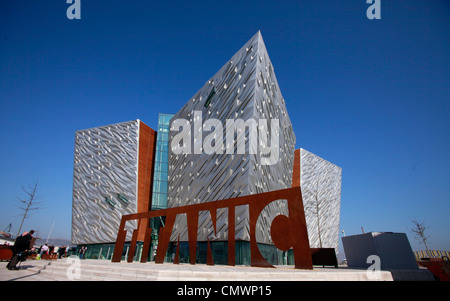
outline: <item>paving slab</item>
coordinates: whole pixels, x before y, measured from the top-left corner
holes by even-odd
[[[236,282],[244,281],[375,281],[412,280],[420,281],[425,280],[431,280],[427,270],[409,271],[380,271],[376,278],[369,277],[366,270],[349,269],[344,267],[336,268],[315,268],[311,270],[301,270],[295,269],[291,266],[278,266],[274,268],[260,268],[245,266],[225,266],[219,265],[211,266],[203,264],[192,265],[187,263],[177,265],[169,263],[159,264],[152,262],[143,264],[138,262],[125,262],[115,263],[105,260],[74,260],[70,258],[50,261],[40,260],[29,260],[22,263],[20,271],[10,271],[6,269],[7,262],[0,263],[0,281],[36,281],[69,280],[96,281],[102,280],[145,281],[232,281]],[[74,263],[78,264],[80,279],[69,279],[67,275],[68,271],[74,268]]]

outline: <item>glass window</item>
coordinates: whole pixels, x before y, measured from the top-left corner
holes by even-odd
[[[165,186],[167,185],[163,184],[167,182],[159,181],[158,188],[158,193],[164,192],[166,191],[162,190],[164,186]]]
[[[166,114],[164,117],[164,122],[167,126],[168,124],[169,126],[170,120],[174,115],[170,114]]]
[[[160,173],[154,173],[154,177],[153,181],[160,181],[162,178]]]
[[[153,183],[153,192],[156,193],[158,192],[158,184],[156,184],[160,182],[156,180],[154,180]]]
[[[168,153],[166,152],[161,152],[160,155],[160,159],[158,161],[164,162],[167,163],[168,161]]]
[[[160,182],[160,191],[163,192],[167,192],[167,182]]]
[[[168,141],[169,140],[169,136],[168,133],[162,133],[162,136],[161,134],[162,138],[163,141]]]
[[[158,193],[154,193],[153,196],[152,201],[152,205],[159,205],[160,201],[159,199],[159,195]]]
[[[168,151],[169,149],[169,141],[161,141],[160,146],[161,146],[161,150],[163,150]]]

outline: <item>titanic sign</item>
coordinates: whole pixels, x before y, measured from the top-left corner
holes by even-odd
[[[228,265],[235,266],[235,206],[248,205],[249,215],[250,246],[251,266],[258,267],[272,267],[260,253],[256,239],[256,224],[261,211],[270,203],[279,200],[287,200],[288,215],[279,215],[274,218],[270,227],[270,235],[275,246],[283,252],[292,248],[295,265],[296,269],[312,269],[312,262],[301,192],[300,187],[286,189],[210,202],[126,215],[122,216],[115,247],[112,262],[120,262],[126,237],[125,222],[131,220],[138,220],[138,227],[133,232],[127,261],[132,263],[134,255],[139,230],[144,229],[145,235],[141,259],[142,264],[146,262],[150,245],[152,228],[148,227],[150,218],[162,216],[166,217],[165,225],[160,230],[158,241],[158,247],[156,252],[155,263],[163,263],[170,240],[177,215],[184,213],[187,217],[187,226],[189,245],[190,264],[195,264],[196,256],[198,225],[199,212],[209,210],[214,228],[216,229],[217,209],[228,208]],[[214,264],[208,240],[207,257],[208,264]],[[178,248],[174,262],[178,264]]]

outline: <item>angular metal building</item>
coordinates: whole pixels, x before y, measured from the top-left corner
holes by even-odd
[[[341,168],[302,148],[295,151],[295,157],[293,175],[293,187],[301,187],[309,240],[310,248],[334,248],[338,253],[339,235],[340,211],[341,192],[342,170]]]
[[[181,260],[188,258],[196,251],[199,262],[206,262],[210,248],[215,263],[226,264],[228,252],[235,249],[236,264],[250,264],[250,216],[248,204],[200,211],[198,218],[196,249],[188,245],[187,213],[176,213],[176,218],[170,218],[170,230],[164,231],[165,247],[158,249],[160,230],[166,227],[166,215],[139,223],[129,219],[120,227],[122,217],[135,214],[264,193],[294,187],[301,186],[307,232],[310,248],[338,248],[342,169],[335,165],[303,149],[295,150],[296,138],[262,35],[258,32],[217,71],[176,114],[159,114],[157,133],[140,120],[136,120],[77,131],[75,137],[72,214],[72,245],[89,245],[90,257],[101,258],[106,249],[106,257],[112,254],[113,245],[121,236],[117,256],[128,254],[129,258],[147,256],[152,260],[156,250],[164,250],[166,261],[172,261],[177,253]],[[270,233],[272,222],[279,214],[289,216],[288,201],[281,199],[269,203],[252,223],[252,242],[256,241],[261,255],[272,264],[292,264],[292,250],[282,251],[276,248]],[[229,245],[229,213],[234,211],[234,240]],[[191,237],[196,232],[190,226]],[[151,246],[145,243],[151,236]],[[136,247],[136,242],[144,242]]]
[[[71,242],[78,245],[91,244],[114,243],[116,239],[117,233],[122,215],[143,212],[150,210],[154,155],[154,151],[156,140],[156,132],[139,120],[125,122],[76,131],[75,138],[72,215],[72,233]],[[137,226],[135,222],[125,225],[130,233],[126,240],[131,240],[131,234]],[[139,236],[142,241],[144,233],[140,233]]]
[[[281,91],[260,32],[258,32],[213,76],[204,85],[175,115],[171,120],[170,136],[171,146],[169,150],[168,204],[169,208],[219,200],[277,190],[291,187],[295,145],[296,139]],[[227,214],[226,210],[217,213],[217,230],[215,234],[208,212],[199,217],[198,241],[219,241],[227,239],[227,223]],[[286,214],[285,204],[279,204],[272,203],[261,213],[257,235],[257,242],[271,244],[270,234],[264,232],[277,214]],[[236,240],[249,241],[249,218],[247,205],[236,209]],[[171,240],[187,241],[186,219],[181,215],[175,224]]]

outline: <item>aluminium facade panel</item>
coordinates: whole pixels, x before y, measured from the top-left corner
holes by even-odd
[[[295,151],[296,157],[293,174],[294,174],[293,185],[301,187],[310,246],[312,248],[335,248],[336,252],[338,251],[339,237],[340,209],[341,193],[342,169],[326,160],[302,148]]]
[[[169,149],[168,208],[219,200],[282,189],[291,187],[293,162],[296,139],[275,74],[260,32],[258,32],[179,110],[171,120],[170,137],[171,145]],[[227,239],[227,225],[221,226],[215,236],[211,226],[211,222],[208,211],[199,216],[198,241]],[[263,233],[268,223],[278,214],[286,214],[288,208],[271,203],[261,215],[261,221],[257,231],[258,242],[271,243],[270,235]],[[248,207],[236,208],[236,240],[249,240],[249,224]],[[176,222],[171,240],[187,241],[186,219],[181,215]],[[216,120],[214,131],[219,127],[222,131],[214,132],[214,146],[218,146],[213,153],[206,153],[205,143],[213,134],[212,127],[205,131],[205,122],[209,119]],[[266,119],[267,141],[263,141],[260,131],[257,137],[252,131],[255,127],[249,126],[253,120],[258,124],[258,132],[261,128],[259,122]],[[174,124],[177,119],[186,120],[191,128],[184,136]],[[188,141],[192,149],[189,154],[177,152],[177,144],[172,142],[177,138],[183,146]],[[217,221],[226,220],[224,215],[228,214],[225,210],[217,213]],[[275,160],[268,163],[268,156],[276,156]],[[280,139],[274,143],[271,138]],[[240,119],[244,122],[237,126]],[[230,120],[237,123],[226,123]]]
[[[110,243],[116,241],[117,233],[122,215],[126,215],[148,210],[150,201],[152,174],[154,135],[154,131],[139,120],[125,122],[76,131],[75,139],[73,181],[72,220],[72,244],[87,244]],[[128,231],[126,240],[131,240],[132,231],[137,227],[136,222],[131,222],[125,226]]]

